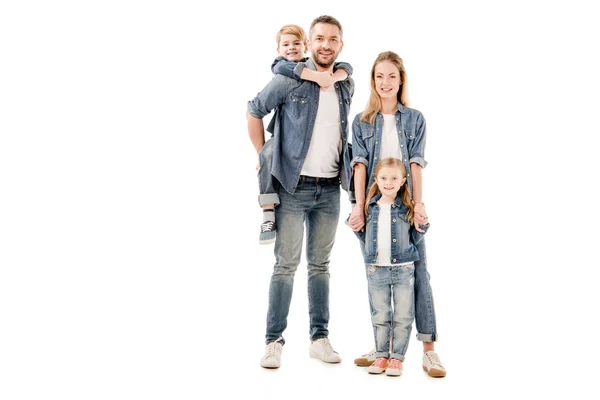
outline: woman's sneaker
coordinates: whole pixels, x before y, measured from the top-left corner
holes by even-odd
[[[438,355],[433,351],[429,351],[423,354],[423,369],[427,372],[429,376],[434,377],[446,377],[446,371],[441,362]]]
[[[377,350],[373,349],[368,353],[364,354],[354,360],[354,364],[358,366],[365,367],[367,367],[373,364],[377,357],[375,355]]]
[[[371,374],[380,374],[384,372],[388,366],[389,362],[389,359],[384,357],[378,357],[372,365],[367,368],[367,371]]]

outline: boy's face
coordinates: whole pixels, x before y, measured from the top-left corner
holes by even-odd
[[[289,61],[299,62],[304,58],[304,54],[307,49],[306,44],[304,43],[294,35],[290,34],[284,34],[280,36],[280,40],[277,49],[278,54],[283,57]]]

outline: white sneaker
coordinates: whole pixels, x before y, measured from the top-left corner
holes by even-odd
[[[330,363],[337,363],[341,362],[341,358],[338,353],[334,351],[328,339],[329,338],[321,338],[316,340],[311,343],[309,351],[310,357],[317,358],[325,362]]]
[[[446,371],[441,362],[438,355],[433,351],[429,351],[423,354],[423,369],[427,372],[429,376],[434,377],[446,377]]]
[[[354,364],[358,366],[364,367],[368,367],[373,364],[373,363],[376,359],[375,354],[377,349],[373,348],[370,352],[362,355],[354,360]]]
[[[282,344],[280,339],[269,343],[266,347],[265,354],[261,360],[260,367],[274,369],[280,367],[282,348]]]

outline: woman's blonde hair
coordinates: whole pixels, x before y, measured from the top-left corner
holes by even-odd
[[[368,122],[369,124],[373,124],[377,113],[381,111],[382,107],[381,99],[376,89],[375,76],[375,69],[378,64],[384,61],[388,61],[395,65],[398,68],[400,76],[400,89],[397,95],[397,100],[404,106],[408,106],[408,94],[407,77],[402,58],[397,54],[391,51],[387,51],[379,54],[375,61],[371,70],[371,80],[370,95],[367,106],[360,119],[363,122]]]
[[[414,207],[411,201],[411,197],[408,180],[406,180],[396,196],[400,196],[403,204],[408,207],[409,211],[407,212],[406,219],[412,225],[414,218]],[[386,168],[396,168],[400,170],[406,179],[407,177],[406,168],[400,159],[389,157],[381,160],[377,165],[375,171],[376,179],[381,169]],[[376,180],[371,186],[366,197],[364,213],[368,216],[368,208],[370,200],[375,196],[380,193],[380,191]]]

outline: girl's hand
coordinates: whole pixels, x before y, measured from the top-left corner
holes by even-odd
[[[420,225],[427,225],[428,223],[428,218],[426,212],[425,207],[423,203],[417,203],[414,207],[414,213],[415,211],[414,219],[414,223],[415,229],[419,232],[424,233],[425,231],[420,228]]]
[[[354,207],[350,216],[349,223],[350,227],[355,231],[362,231],[364,227],[364,215],[363,208],[357,204]]]

